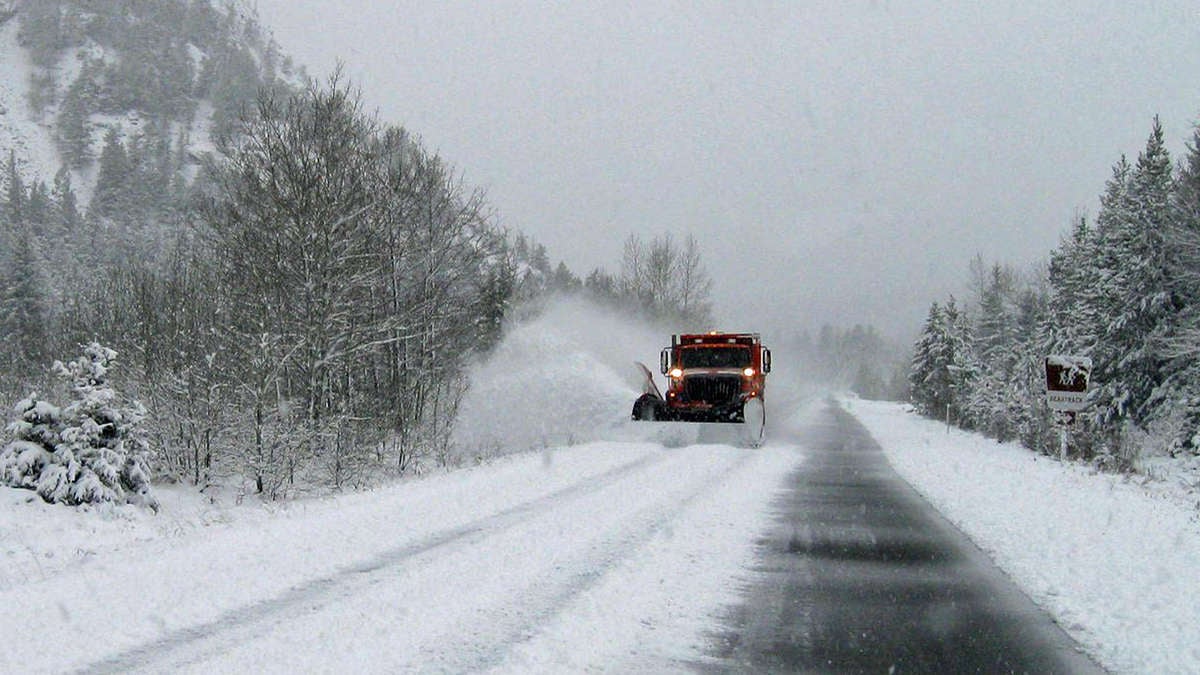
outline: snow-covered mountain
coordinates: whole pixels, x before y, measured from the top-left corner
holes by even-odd
[[[17,37],[19,21],[10,15],[9,19],[0,25],[0,63],[4,64],[0,71],[0,148],[15,153],[25,178],[30,180],[35,176],[52,176],[62,162],[53,142],[53,125],[37,119],[30,112],[25,102],[28,82],[34,69],[24,49],[18,44]]]
[[[162,0],[151,3],[88,2],[83,0],[0,1],[0,149],[6,161],[13,156],[25,185],[50,180],[62,169],[70,170],[72,187],[85,207],[96,187],[98,158],[111,131],[125,146],[150,146],[159,138],[166,139],[174,154],[175,168],[193,178],[199,156],[211,149],[213,134],[227,129],[239,110],[252,100],[261,86],[296,86],[306,78],[303,69],[295,68],[260,26],[255,12],[242,1],[213,3],[208,0]]]

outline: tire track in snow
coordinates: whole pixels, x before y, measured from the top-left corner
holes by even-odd
[[[339,606],[302,620],[271,637],[273,644],[248,646],[197,668],[197,672],[224,670],[247,663],[289,672],[306,665],[289,654],[305,636],[317,635],[354,661],[345,670],[479,672],[495,668],[512,670],[511,657],[531,642],[538,642],[564,618],[591,612],[599,597],[592,594],[613,578],[635,574],[628,566],[650,548],[689,548],[684,542],[674,541],[675,528],[690,521],[698,503],[727,509],[725,498],[710,498],[749,473],[746,467],[769,465],[758,451],[693,446],[672,455],[673,462],[659,465],[523,524],[521,528],[499,533],[467,551],[442,552],[427,568],[380,587],[377,600]],[[340,627],[362,624],[374,629],[379,638],[350,636]],[[415,612],[405,612],[405,602],[412,603]],[[706,555],[702,543],[697,554]]]
[[[517,646],[537,637],[561,615],[579,611],[578,598],[587,605],[589,593],[665,533],[670,534],[696,501],[715,492],[758,454],[729,448],[691,448],[655,453],[656,461],[640,461],[638,467],[586,490],[574,490],[570,499],[558,499],[543,509],[527,509],[523,519],[433,548],[328,591],[318,602],[296,604],[290,614],[273,615],[184,645],[168,656],[132,666],[156,671],[217,672],[235,669],[280,672],[310,669],[466,672],[501,666]],[[311,654],[313,643],[321,644],[331,659]]]
[[[647,544],[662,533],[700,498],[710,494],[733,474],[743,469],[754,456],[753,451],[740,451],[732,463],[715,466],[712,474],[698,484],[689,488],[682,496],[674,495],[640,510],[634,518],[617,532],[594,543],[575,561],[566,577],[542,590],[524,604],[526,608],[519,621],[513,622],[502,639],[495,644],[483,658],[466,659],[451,669],[463,672],[475,672],[492,670],[503,664],[512,648],[534,637],[540,628],[569,607],[575,599],[598,584],[613,570],[632,558]]]
[[[221,636],[236,633],[238,643],[257,625],[265,629],[270,621],[291,610],[303,607],[310,610],[329,604],[372,582],[372,576],[392,568],[407,560],[449,545],[488,537],[523,523],[530,517],[552,510],[561,503],[601,491],[627,477],[665,461],[681,450],[665,449],[527,502],[521,503],[487,517],[437,533],[395,548],[331,575],[313,580],[276,597],[231,610],[208,622],[174,630],[161,638],[103,659],[77,671],[81,673],[118,673],[147,668],[170,661],[177,654],[207,641],[218,641]],[[179,665],[195,662],[201,658],[186,658]],[[216,652],[221,648],[219,644],[211,650],[202,650]]]

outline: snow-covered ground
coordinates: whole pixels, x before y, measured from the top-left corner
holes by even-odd
[[[1077,464],[1067,464],[1034,454],[1016,445],[1000,443],[917,416],[901,405],[848,399],[842,404],[869,429],[899,473],[980,547],[1109,671],[1136,673],[1197,673],[1200,667],[1200,485],[1181,485],[1174,475],[1154,479],[1104,474]]]
[[[777,446],[754,452],[718,445],[671,449],[649,443],[597,443],[521,455],[362,494],[295,503],[270,512],[256,506],[213,508],[199,527],[195,504],[179,532],[170,532],[171,508],[186,501],[164,495],[162,521],[120,509],[98,514],[22,501],[25,493],[5,488],[0,519],[6,558],[32,558],[0,588],[0,631],[5,637],[0,672],[52,672],[84,668],[105,670],[288,671],[502,670],[616,668],[623,662],[677,669],[684,660],[699,658],[710,616],[735,598],[730,583],[751,562],[773,488],[801,457],[795,447]]]

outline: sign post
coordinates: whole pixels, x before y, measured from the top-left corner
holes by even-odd
[[[1045,358],[1045,368],[1047,399],[1048,405],[1054,413],[1056,424],[1060,429],[1060,458],[1066,460],[1068,431],[1075,421],[1077,413],[1088,407],[1087,395],[1092,367],[1091,358],[1078,356],[1052,355]]]

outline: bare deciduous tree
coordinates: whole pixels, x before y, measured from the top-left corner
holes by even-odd
[[[631,235],[625,242],[619,286],[621,294],[635,302],[643,312],[654,318],[674,323],[681,323],[695,329],[705,329],[711,321],[711,305],[709,301],[712,282],[702,263],[698,245],[694,237],[689,234],[681,247],[669,233],[645,242],[637,235]]]

